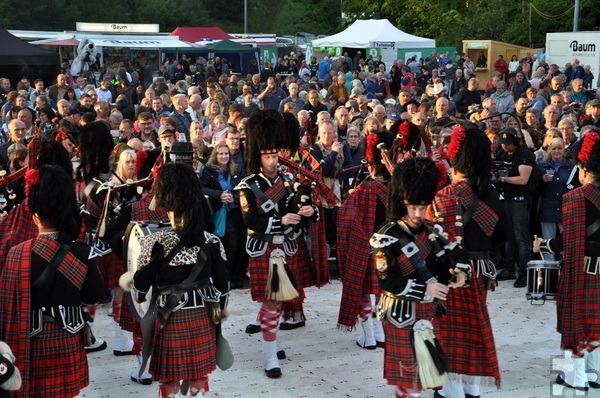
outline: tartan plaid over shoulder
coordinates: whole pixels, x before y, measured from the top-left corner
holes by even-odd
[[[362,295],[379,293],[378,282],[372,262],[369,240],[377,224],[383,221],[375,219],[378,200],[387,207],[387,185],[380,181],[372,180],[363,182],[357,188],[342,205],[338,211],[337,228],[338,266],[343,285],[343,289],[338,320],[338,328],[353,330],[356,324],[360,300]]]
[[[457,235],[464,236],[462,229],[458,230],[455,224],[457,214],[462,216],[470,207],[474,196],[473,190],[465,181],[457,181],[439,191],[435,199],[435,203],[440,216],[442,220],[439,222],[452,241]],[[475,222],[488,238],[492,236],[499,217],[486,203],[476,198],[477,202],[474,210],[471,222]]]
[[[588,340],[600,338],[600,326],[597,321],[597,309],[600,305],[600,290],[589,282],[597,276],[586,274],[584,270],[584,261],[586,241],[586,227],[596,220],[586,220],[586,206],[592,205],[600,210],[600,190],[591,184],[587,184],[563,195],[563,262],[557,290],[557,329],[561,336],[561,348],[572,350],[576,353],[587,344]]]
[[[35,238],[38,234],[38,227],[34,224],[31,211],[30,211],[26,200],[24,200],[21,205],[14,208],[0,221],[0,270],[2,269],[6,261],[9,250],[14,246],[25,241]]]
[[[168,217],[165,211],[157,207],[155,210],[150,210],[149,206],[153,198],[153,195],[147,195],[138,201],[133,203],[131,213],[131,219],[135,221],[152,221],[157,222],[168,218]]]

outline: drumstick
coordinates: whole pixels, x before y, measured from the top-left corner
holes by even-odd
[[[540,251],[538,253],[541,259],[544,260],[544,257],[542,253],[541,248]],[[534,240],[535,242],[538,238],[537,234],[534,234]]]

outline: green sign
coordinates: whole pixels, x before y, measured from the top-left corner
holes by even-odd
[[[381,48],[366,48],[366,54],[367,58],[370,58],[376,61],[381,54]]]
[[[278,50],[276,46],[264,46],[266,47],[261,47],[261,50],[262,62],[264,66],[264,62],[270,62],[271,66],[277,65],[278,59]]]

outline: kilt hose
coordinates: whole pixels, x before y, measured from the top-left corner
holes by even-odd
[[[452,289],[449,294],[445,303],[447,313],[439,319],[440,328],[436,335],[448,359],[449,367],[448,372],[459,375],[463,378],[470,376],[481,376],[483,385],[493,385],[500,386],[501,378],[492,329],[486,302],[487,292],[485,288],[485,278],[481,276],[477,277],[473,275],[470,287],[464,288]]]
[[[384,377],[387,381],[389,385],[410,389],[421,390],[422,388],[419,376],[418,367],[415,355],[413,340],[413,332],[412,325],[402,328],[398,328],[392,324],[388,319],[382,321],[384,327],[385,335],[384,370]],[[439,332],[439,318],[436,317],[432,319],[432,312],[434,307],[434,303],[416,303],[416,321],[423,319],[431,320],[434,327],[434,333],[436,337]],[[446,349],[443,345],[441,349]]]
[[[267,248],[264,254],[257,257],[250,257],[249,260],[250,285],[252,300],[257,302],[270,301],[275,301],[266,297],[268,292],[268,280],[270,261],[270,255],[272,251],[278,248],[283,249],[283,245],[277,245],[269,242]],[[285,254],[286,268],[289,268],[294,262],[291,256]],[[290,270],[292,278],[295,274]],[[298,257],[298,251],[293,255]]]
[[[157,322],[150,371],[152,375],[162,381],[181,380],[195,380],[207,375],[216,368],[216,329],[208,317],[207,305],[203,307],[177,310],[171,314],[165,327],[161,329]]]
[[[82,337],[80,333],[72,334],[68,332],[55,322],[45,323],[41,332],[31,337],[30,366],[29,384],[22,387],[28,389],[29,397],[71,398],[78,395],[81,389],[85,388],[89,383],[88,365],[85,351],[83,347]],[[22,396],[18,392],[15,397]]]

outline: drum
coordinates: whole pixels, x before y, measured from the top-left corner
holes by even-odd
[[[131,271],[133,274],[138,268],[137,261],[141,251],[141,246],[142,238],[153,233],[165,230],[172,230],[171,224],[168,221],[156,223],[152,223],[144,221],[131,221],[127,227],[124,235],[123,248],[123,256],[125,272]],[[130,292],[127,293],[130,304],[134,314],[139,321],[144,318],[148,310],[152,296],[152,287],[146,294],[146,301],[139,303],[132,297]]]
[[[557,292],[558,279],[560,272],[560,263],[557,261],[541,261],[529,261],[527,265],[527,287],[526,296],[529,301],[530,299],[533,305],[533,300],[543,300],[542,304],[547,300],[555,300],[556,290]]]

